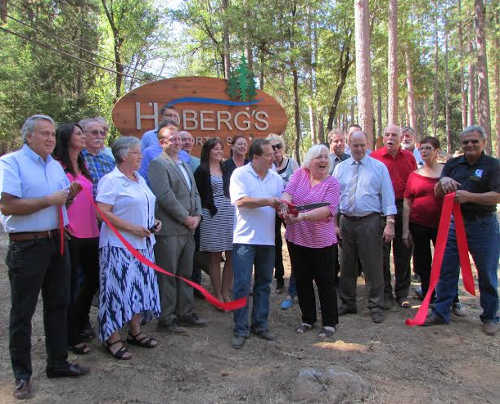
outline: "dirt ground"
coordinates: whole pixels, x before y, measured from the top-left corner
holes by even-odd
[[[294,331],[300,320],[300,311],[297,305],[287,311],[280,310],[279,304],[285,295],[271,294],[270,328],[276,337],[276,342],[267,342],[252,336],[241,350],[231,349],[232,314],[219,312],[202,300],[196,300],[197,313],[210,320],[208,328],[190,329],[190,336],[169,336],[157,333],[155,321],[144,328],[160,341],[158,348],[149,350],[131,346],[129,350],[135,356],[129,361],[119,361],[112,359],[94,339],[91,354],[78,357],[70,353],[70,359],[91,367],[91,374],[79,379],[47,379],[44,372],[46,358],[40,301],[33,322],[32,349],[34,394],[33,403],[221,403],[289,403],[299,368],[340,366],[357,374],[371,386],[371,392],[364,402],[384,403],[500,403],[500,338],[484,336],[480,328],[478,298],[466,295],[460,290],[461,299],[466,308],[467,317],[454,320],[449,326],[427,328],[406,326],[403,321],[415,312],[418,301],[412,297],[413,309],[395,308],[386,313],[386,321],[381,324],[373,324],[366,308],[366,293],[362,277],[358,282],[359,314],[342,317],[335,337],[327,341],[320,341],[314,332],[299,336]],[[10,307],[10,295],[7,272],[4,262],[7,244],[5,235],[0,236],[0,325],[0,403],[16,402],[12,396],[13,380],[8,349],[8,315]],[[327,395],[319,395],[316,402],[331,403]],[[93,307],[92,320],[95,325],[96,311]],[[354,402],[348,398],[343,402]]]

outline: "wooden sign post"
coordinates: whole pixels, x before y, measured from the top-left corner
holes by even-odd
[[[225,145],[230,144],[232,138],[237,135],[244,135],[250,142],[253,138],[264,137],[271,133],[282,134],[286,128],[287,120],[286,113],[279,103],[271,96],[257,89],[254,99],[247,101],[232,101],[227,93],[227,80],[203,77],[180,77],[152,82],[135,89],[124,96],[116,103],[112,112],[113,122],[122,135],[133,135],[139,137],[145,132],[152,129],[156,129],[161,118],[158,113],[164,104],[172,106],[178,111],[180,118],[180,128],[191,133],[195,139],[194,154],[199,156],[202,144],[209,138],[220,137]],[[225,146],[225,154],[229,155],[229,147]]]

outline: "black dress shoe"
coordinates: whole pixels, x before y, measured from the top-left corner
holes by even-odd
[[[180,327],[174,322],[175,323],[167,323],[159,322],[158,325],[157,330],[160,332],[168,333],[169,334],[188,335],[188,331],[186,328]]]
[[[77,365],[79,364],[68,363],[67,366],[59,368],[47,368],[46,373],[48,378],[72,377],[77,377],[82,376],[89,373],[89,368],[83,366]]]
[[[251,332],[258,337],[265,340],[270,341],[274,341],[275,338],[274,337],[270,332],[269,330],[262,330],[260,331],[252,329],[252,331]]]
[[[438,315],[431,313],[426,319],[422,326],[429,326],[442,325],[446,324],[446,323],[443,318]]]
[[[192,313],[178,319],[177,321],[179,325],[186,327],[203,327],[207,325],[207,320],[199,318],[197,314],[196,313]]]
[[[357,313],[357,309],[355,308],[351,308],[347,306],[341,306],[338,311],[338,315],[340,316],[348,314],[355,314]]]
[[[21,400],[28,399],[32,397],[32,389],[31,380],[29,379],[17,379],[15,382],[15,389],[13,393],[13,395],[16,399]]]

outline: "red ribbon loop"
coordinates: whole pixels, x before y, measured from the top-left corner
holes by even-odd
[[[455,225],[457,244],[464,287],[470,294],[475,295],[474,282],[468,252],[468,245],[460,204],[455,199],[455,192],[445,195],[442,208],[437,237],[432,264],[429,286],[427,293],[418,311],[413,319],[408,319],[405,321],[406,325],[411,326],[422,325],[426,319],[431,298],[434,290],[439,280],[444,254],[446,247],[451,219],[452,213],[455,221]]]
[[[92,197],[88,193],[84,191],[87,197],[102,219],[123,244],[130,253],[138,260],[145,265],[162,274],[180,279],[181,280],[200,292],[209,303],[224,311],[230,311],[239,309],[245,307],[247,303],[247,296],[228,302],[222,302],[216,298],[200,285],[188,279],[173,273],[167,271],[157,265],[145,257],[130,244],[110,222],[94,202]]]

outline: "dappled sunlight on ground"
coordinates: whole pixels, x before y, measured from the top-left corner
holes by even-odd
[[[369,348],[367,345],[354,343],[345,342],[341,340],[332,342],[326,341],[319,342],[312,345],[318,348],[325,349],[334,350],[342,352],[367,352]]]

